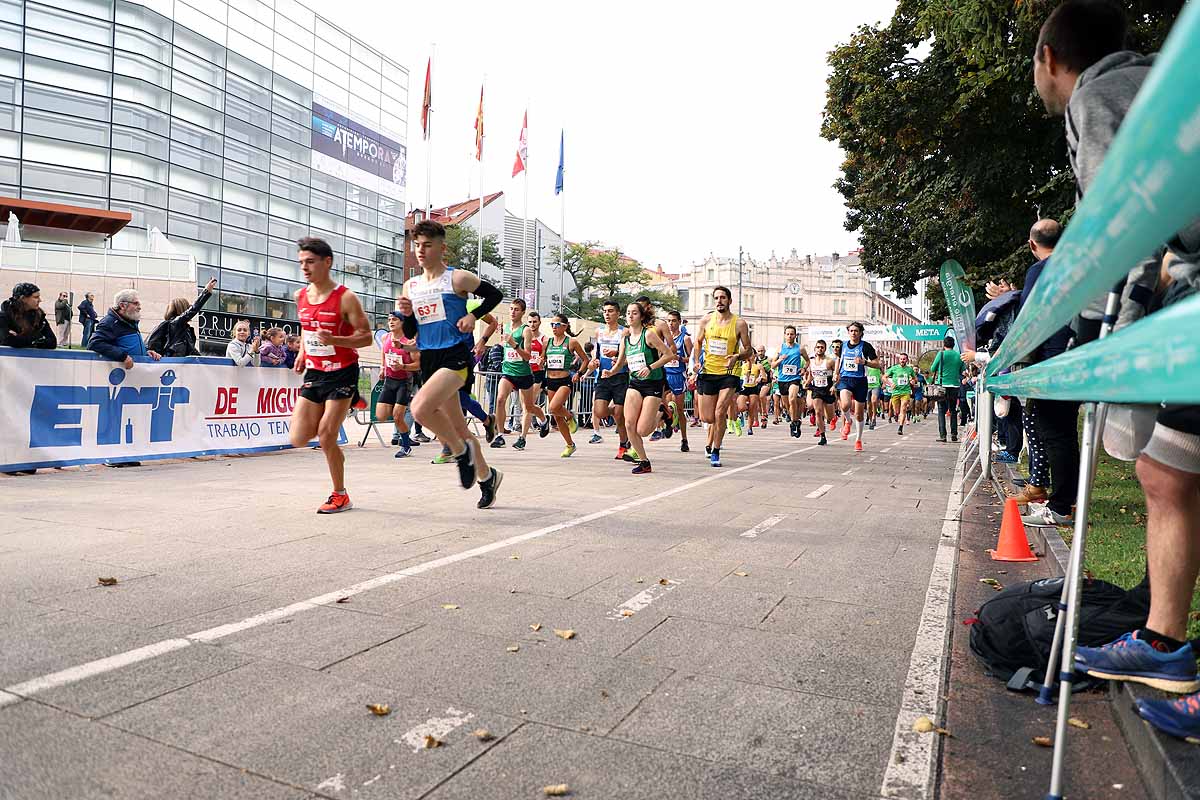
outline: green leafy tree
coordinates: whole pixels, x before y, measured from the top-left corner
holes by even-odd
[[[678,295],[673,291],[650,290],[645,288],[646,273],[641,265],[621,253],[619,249],[603,249],[595,242],[569,244],[563,263],[566,271],[574,279],[576,287],[565,303],[576,316],[589,319],[601,319],[603,301],[612,298],[623,308],[640,295],[647,295],[658,307],[673,308],[678,305]]]
[[[478,248],[479,244],[477,232],[469,226],[461,225],[451,225],[446,228],[446,253],[445,257],[447,265],[454,268],[464,268],[479,275],[478,256]],[[491,264],[503,272],[504,262],[496,235],[486,235],[483,241],[483,262]]]
[[[847,203],[846,229],[859,234],[865,268],[891,279],[897,293],[911,292],[919,277],[935,275],[945,258],[957,258],[979,293],[985,280],[1001,276],[1019,280],[1031,259],[1026,245],[1028,229],[1039,216],[1065,220],[1074,203],[1074,184],[1066,153],[1063,121],[1048,117],[1031,83],[1032,59],[1040,26],[1058,0],[901,0],[890,23],[879,27],[862,26],[849,40],[829,53],[830,72],[821,134],[839,143],[846,154],[836,187]],[[1146,52],[1157,50],[1182,6],[1182,0],[1127,0],[1133,48]]]

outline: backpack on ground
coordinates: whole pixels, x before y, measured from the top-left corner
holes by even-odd
[[[1028,667],[1028,679],[1039,684],[1043,681],[1056,626],[1059,602],[1064,578],[1058,577],[1016,584],[1006,588],[982,605],[971,622],[970,648],[995,677],[1007,682],[1018,671]],[[1083,584],[1077,640],[1079,645],[1093,647],[1111,642],[1123,634],[1144,626],[1149,612],[1150,593],[1148,577],[1132,589],[1126,590],[1103,580],[1089,579]]]

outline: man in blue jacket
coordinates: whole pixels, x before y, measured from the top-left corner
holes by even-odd
[[[126,369],[131,369],[134,363],[133,356],[148,356],[155,361],[162,357],[156,352],[148,351],[138,328],[141,309],[141,304],[137,291],[130,289],[125,289],[116,293],[113,306],[97,325],[88,344],[89,349],[110,360],[122,363]]]
[[[79,304],[78,309],[80,313],[79,319],[83,327],[83,335],[82,342],[85,347],[88,345],[92,333],[99,318],[93,306],[94,297],[93,293],[89,292],[85,295],[85,299]]]

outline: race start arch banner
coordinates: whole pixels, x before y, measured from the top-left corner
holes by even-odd
[[[301,376],[286,368],[234,366],[228,359],[202,357],[151,359],[139,357],[131,370],[88,351],[9,349],[0,346],[0,471],[268,451],[290,447],[288,423],[301,386]]]
[[[951,327],[946,325],[918,325],[897,324],[893,325],[866,325],[862,338],[869,342],[899,341],[914,342],[942,342]],[[803,332],[810,343],[818,339],[830,340],[839,338],[843,339],[847,338],[846,326],[807,326]]]

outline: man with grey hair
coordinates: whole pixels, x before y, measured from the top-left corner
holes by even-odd
[[[134,356],[148,356],[155,361],[162,357],[158,353],[148,350],[138,328],[141,310],[141,303],[137,292],[132,289],[122,289],[115,294],[112,307],[96,326],[88,345],[90,349],[107,359],[122,363],[126,369],[133,368]]]

